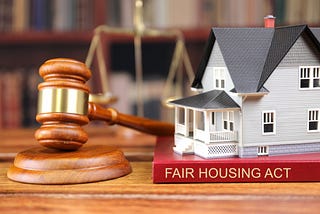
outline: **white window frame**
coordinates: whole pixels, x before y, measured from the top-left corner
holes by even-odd
[[[223,130],[228,131],[234,131],[234,111],[225,111],[227,112],[222,112],[222,124]],[[226,123],[227,127],[225,127],[225,123]]]
[[[302,90],[308,90],[312,89],[313,90],[320,89],[320,85],[317,87],[318,86],[314,86],[315,80],[318,80],[320,83],[320,66],[299,66],[299,89]],[[304,80],[309,80],[309,87],[301,87],[301,81]]]
[[[214,80],[214,89],[222,90],[226,88],[226,68],[224,67],[215,67],[213,68]]]
[[[307,114],[307,132],[311,132],[309,133],[315,132],[319,132],[320,130],[320,126],[319,128],[320,124],[320,109],[318,108],[314,109],[308,109]],[[317,122],[317,129],[315,130],[310,130],[309,127],[310,127],[309,124],[311,122]]]
[[[261,117],[262,131],[262,135],[275,135],[276,133],[276,112],[274,110],[270,110],[268,111],[262,111]],[[269,124],[273,124],[273,132],[265,132],[264,126]]]
[[[269,154],[269,147],[267,146],[260,146],[257,148],[257,152],[258,156],[264,156]]]

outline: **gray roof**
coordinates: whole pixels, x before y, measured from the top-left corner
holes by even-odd
[[[310,37],[320,51],[320,46],[319,42],[320,36],[320,28],[310,28],[306,25],[299,25],[297,26],[293,26],[273,28],[212,28],[205,50],[205,52],[199,66],[194,80],[192,84],[192,88],[202,88],[201,81],[211,53],[214,43],[217,42],[219,46],[229,72],[235,86],[235,91],[239,93],[251,93],[261,91],[263,85],[301,34],[304,32]]]
[[[225,91],[219,90],[213,90],[211,91],[192,96],[172,101],[170,103],[178,105],[181,105],[194,108],[203,109],[213,109],[234,108],[239,108],[239,106]]]

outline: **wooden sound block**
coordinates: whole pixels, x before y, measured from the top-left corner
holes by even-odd
[[[35,147],[24,151],[17,154],[12,167],[8,170],[7,175],[9,179],[23,183],[42,184],[73,184],[93,182],[107,180],[117,178],[128,174],[132,171],[129,163],[125,157],[123,152],[113,147],[103,146],[85,146],[76,151],[62,151],[41,147]]]

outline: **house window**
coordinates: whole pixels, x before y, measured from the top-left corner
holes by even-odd
[[[311,109],[313,110],[308,110],[308,131],[311,132],[319,131],[319,109]]]
[[[234,112],[232,111],[228,112],[223,112],[223,129],[229,131],[234,131]]]
[[[300,89],[313,89],[320,88],[320,67],[318,66],[303,66],[305,67],[300,67],[299,70]]]
[[[184,125],[185,123],[185,109],[183,108],[178,108],[178,123]]]
[[[258,146],[258,151],[257,152],[258,156],[261,156],[268,155],[269,151],[268,152],[268,147],[266,146],[260,146],[259,148]]]
[[[262,134],[266,135],[269,134],[274,134],[276,133],[275,128],[275,111],[264,111],[266,112],[262,112]]]
[[[214,68],[214,83],[215,87],[213,88],[218,89],[225,89],[225,68]]]

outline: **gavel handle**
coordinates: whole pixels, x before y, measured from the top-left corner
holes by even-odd
[[[159,136],[169,136],[174,134],[174,127],[172,124],[144,118],[130,115],[123,114],[118,112],[112,108],[104,108],[94,103],[89,102],[88,114],[89,120],[100,120],[105,121],[111,125],[113,124],[117,124],[137,130],[146,133]]]

